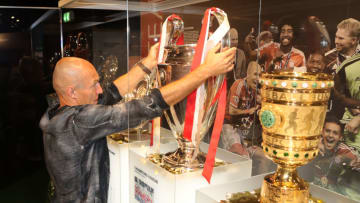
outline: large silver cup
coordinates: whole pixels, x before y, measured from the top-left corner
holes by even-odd
[[[164,114],[172,133],[175,137],[178,143],[178,148],[174,152],[170,152],[164,155],[162,161],[165,167],[172,169],[180,173],[198,168],[202,168],[206,158],[205,154],[199,150],[199,146],[200,142],[212,125],[214,120],[218,102],[217,101],[213,102],[216,95],[221,86],[224,79],[224,74],[216,77],[208,79],[205,83],[205,91],[204,102],[200,108],[202,111],[202,116],[199,121],[199,127],[194,140],[191,141],[184,139],[183,135],[186,106],[187,100],[185,99],[177,104],[170,107]],[[167,47],[167,52],[168,54],[164,64],[158,65],[162,86],[179,79],[190,72],[192,62],[195,51],[196,44],[190,44],[178,46]]]

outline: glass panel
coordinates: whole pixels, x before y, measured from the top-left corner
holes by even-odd
[[[200,34],[204,13],[207,8],[218,7],[227,13],[230,25],[238,31],[231,31],[231,36],[234,40],[232,45],[237,47],[237,56],[235,69],[227,74],[228,86],[227,109],[219,145],[217,161],[231,160],[229,165],[252,159],[251,175],[257,175],[275,170],[276,166],[272,161],[266,158],[262,148],[262,129],[259,119],[259,110],[265,98],[260,98],[260,89],[259,74],[274,71],[307,72],[323,72],[335,75],[335,86],[337,91],[332,91],[328,109],[333,115],[335,120],[327,121],[322,131],[321,120],[322,114],[305,114],[301,118],[293,114],[292,121],[300,122],[298,126],[288,124],[292,133],[315,131],[321,134],[320,153],[312,162],[299,169],[301,176],[313,183],[347,196],[355,200],[359,200],[358,177],[359,160],[358,131],[358,91],[356,66],[357,62],[358,28],[354,29],[354,33],[346,32],[347,26],[337,29],[337,25],[343,20],[351,17],[359,20],[357,12],[360,3],[354,1],[310,0],[291,2],[283,0],[279,1],[226,0],[210,1],[200,0],[189,3],[181,1],[111,1],[97,4],[78,0],[64,7],[85,7],[93,10],[68,9],[81,18],[75,23],[64,24],[64,36],[67,41],[66,45],[75,47],[68,49],[64,45],[64,53],[75,51],[79,47],[77,52],[87,58],[94,64],[102,78],[103,85],[121,75],[135,70],[138,74],[128,75],[126,87],[135,82],[142,80],[139,86],[135,85],[136,95],[129,87],[126,92],[131,92],[127,100],[142,94],[152,80],[146,80],[144,68],[135,65],[138,61],[147,57],[151,46],[161,40],[161,29],[166,18],[172,14],[180,16],[184,23],[184,44],[197,43]],[[116,143],[129,142],[130,148],[127,155],[122,154],[129,166],[126,176],[130,176],[128,191],[124,185],[120,186],[125,195],[120,195],[133,201],[140,201],[144,198],[158,202],[160,195],[159,191],[168,190],[167,197],[162,192],[160,196],[170,202],[188,197],[176,195],[182,189],[177,183],[188,186],[194,183],[185,179],[191,177],[193,181],[201,176],[201,167],[194,167],[192,158],[186,172],[175,163],[177,158],[160,159],[167,153],[179,149],[176,140],[183,131],[183,123],[186,101],[178,106],[161,118],[160,138],[155,134],[152,141],[153,147],[149,146],[151,142],[152,124],[144,123],[139,127],[132,122],[128,123],[129,130],[119,135]],[[170,50],[172,66],[185,66],[177,54],[186,52],[190,57],[194,47],[176,50],[174,45]],[[199,137],[201,151],[207,153],[207,143],[214,139],[211,135],[212,129],[210,124],[210,130]],[[214,168],[214,180],[220,176],[223,181],[227,181],[226,177],[236,178],[230,173],[226,176],[216,170],[231,168],[225,164]],[[189,142],[182,141],[179,146],[194,153],[199,154]],[[132,113],[128,115],[130,121],[139,120],[138,114]],[[158,65],[159,70],[164,70],[157,76],[166,78],[167,70]],[[242,171],[242,178],[246,178],[247,164],[237,171]],[[212,33],[219,25],[215,19],[213,27]],[[176,112],[180,125],[175,120],[174,112]],[[108,79],[107,72],[114,71]],[[78,43],[70,43],[79,37]],[[333,130],[327,130],[327,126],[331,126]],[[336,130],[340,131],[342,136],[329,134],[340,134]],[[351,58],[343,63],[344,58]],[[276,156],[278,152],[270,151]],[[150,75],[149,79],[158,75]],[[174,121],[172,125],[168,120]],[[343,125],[338,125],[339,120]],[[282,156],[287,156],[285,151]],[[297,87],[297,83],[291,87]]]

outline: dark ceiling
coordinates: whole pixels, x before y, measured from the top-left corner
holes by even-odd
[[[0,2],[0,6],[24,6],[41,7],[57,7],[58,5],[58,0],[1,0]]]
[[[50,8],[56,8],[59,0],[0,0],[0,33],[15,32],[22,32],[29,29],[32,24]],[[20,8],[14,8],[18,6]],[[37,8],[35,9],[29,9],[31,8]]]

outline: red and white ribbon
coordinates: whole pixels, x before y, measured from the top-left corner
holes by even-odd
[[[209,50],[215,46],[216,46],[230,29],[230,26],[225,12],[217,8],[210,8],[206,10],[205,15],[204,16],[200,35],[197,46],[195,51],[195,55],[192,64],[191,71],[192,71],[204,62],[203,61]],[[196,90],[190,94],[187,98],[187,102],[185,119],[184,134],[184,138],[185,138],[191,141],[195,141],[196,132],[198,134],[199,122],[201,121],[201,117],[199,116],[202,104],[204,103],[205,88],[204,83]],[[209,32],[210,16],[214,14],[216,11],[224,15],[224,20],[217,30],[213,33],[208,40]]]
[[[192,64],[191,72],[202,64],[209,50],[216,46],[227,33],[230,29],[230,27],[226,13],[220,9],[212,7],[206,10],[203,20],[200,35]],[[195,139],[199,130],[202,119],[203,113],[201,108],[203,105],[206,93],[204,84],[191,93],[187,98],[186,112],[185,116],[184,137],[194,143],[198,140]],[[217,94],[219,101],[212,136],[207,156],[202,175],[206,178],[210,184],[216,153],[218,143],[225,113],[226,101],[226,81],[224,81],[221,88]],[[215,32],[209,37],[210,16],[213,15],[216,17],[215,13],[219,13],[224,18],[222,22]]]
[[[177,14],[173,14],[169,16],[168,16],[162,26],[162,30],[161,31],[159,48],[158,55],[158,64],[164,63],[166,59],[164,58],[165,56],[165,47],[168,46],[168,42],[169,42],[171,37],[168,32],[168,23],[170,23],[175,19],[183,21],[182,20],[179,16],[175,15]],[[150,138],[150,146],[154,146],[155,144],[155,148],[159,148],[160,142],[160,129],[161,121],[160,117],[158,117],[152,120],[152,128]],[[184,38],[183,33],[179,38],[176,44],[180,45],[184,44]],[[157,89],[159,83],[155,83]],[[158,77],[158,74],[155,76]],[[172,26],[171,23],[170,26]]]

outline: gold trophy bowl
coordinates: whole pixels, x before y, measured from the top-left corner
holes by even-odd
[[[334,84],[331,76],[325,74],[321,74],[290,72],[282,72],[271,74],[262,74],[260,80],[261,87],[262,106],[259,115],[263,130],[263,142],[262,146],[266,156],[276,163],[278,167],[275,173],[270,175],[266,176],[262,184],[260,202],[265,203],[275,202],[288,203],[300,203],[309,202],[310,197],[308,184],[298,176],[296,168],[303,165],[314,159],[318,153],[318,145],[326,114],[328,100],[330,96],[330,91]]]

